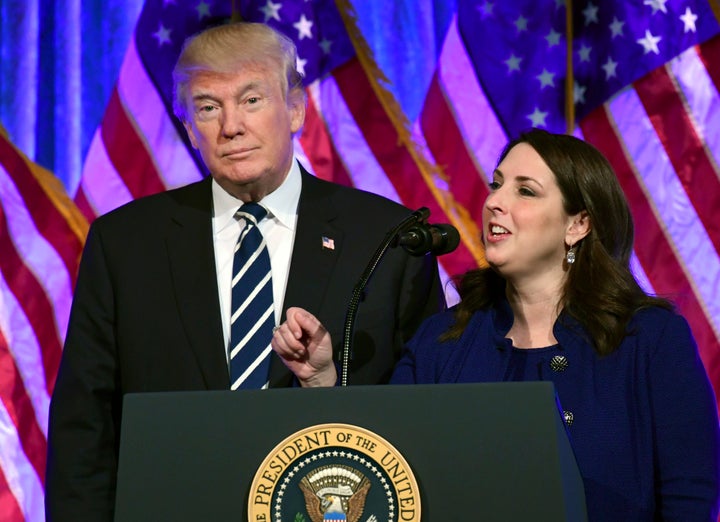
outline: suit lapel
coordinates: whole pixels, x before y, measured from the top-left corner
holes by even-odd
[[[299,306],[309,310],[318,310],[323,302],[333,270],[345,239],[343,231],[332,224],[337,215],[337,210],[319,181],[302,168],[302,186],[298,209],[298,219],[291,262],[283,307],[282,322],[288,307]],[[291,377],[279,357],[273,357],[270,379],[272,387],[287,385]],[[323,246],[323,238],[331,242]]]
[[[344,240],[344,233],[333,224],[337,211],[327,195],[319,189],[315,179],[304,173],[302,190],[298,208],[298,218],[293,251],[283,309],[283,313],[291,306],[301,306],[310,310],[318,309],[324,298],[329,281]],[[331,242],[332,246],[323,246],[323,237]]]
[[[183,327],[206,383],[208,389],[229,389],[229,379],[225,355],[219,304],[212,232],[212,208],[211,179],[204,181],[175,192],[178,208],[169,225],[166,238],[171,274]]]

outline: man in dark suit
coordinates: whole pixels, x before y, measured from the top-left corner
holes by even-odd
[[[233,248],[246,224],[234,214],[247,203],[259,202],[269,213],[257,226],[266,240],[271,259],[274,324],[280,324],[288,307],[299,306],[315,314],[336,338],[335,356],[340,346],[346,308],[355,285],[371,255],[389,230],[410,214],[407,209],[381,197],[319,180],[308,174],[293,157],[292,135],[302,127],[305,114],[305,99],[292,42],[266,26],[257,24],[231,24],[210,29],[186,43],[174,72],[176,95],[175,110],[212,176],[198,183],[135,201],[95,220],[89,233],[81,265],[60,370],[51,403],[46,498],[47,518],[53,521],[110,521],[113,517],[122,397],[127,392],[230,389],[229,356]],[[357,317],[349,384],[385,383],[404,343],[423,319],[445,305],[433,257],[412,258],[400,249],[389,250],[373,277]],[[292,376],[273,354],[266,386],[292,386]]]

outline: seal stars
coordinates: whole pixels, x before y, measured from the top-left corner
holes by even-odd
[[[316,522],[339,521],[357,522],[382,520],[416,522],[420,520],[420,492],[409,465],[393,446],[375,434],[362,428],[345,424],[324,424],[307,428],[288,437],[275,447],[267,456],[255,475],[249,497],[249,520],[267,522]]]

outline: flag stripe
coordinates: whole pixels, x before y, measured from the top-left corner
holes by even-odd
[[[0,432],[0,469],[7,486],[7,490],[0,490],[0,495],[8,490],[17,502],[17,508],[21,511],[23,516],[20,520],[33,521],[44,521],[43,486],[32,465],[28,462],[17,432],[14,428],[3,403],[0,402],[0,424],[3,428]],[[5,503],[12,509],[9,498]],[[4,512],[0,513],[5,521]]]
[[[0,511],[3,515],[3,520],[6,522],[25,522],[26,518],[20,508],[11,488],[6,479],[4,470],[2,466],[0,466]]]
[[[720,37],[715,37],[703,43],[698,46],[698,54],[705,66],[706,72],[715,86],[716,91],[720,92]]]
[[[400,197],[370,149],[347,106],[333,78],[329,77],[320,81],[314,82],[308,89],[310,109],[306,117],[305,127],[311,126],[312,132],[300,140],[312,167],[330,171],[324,176],[335,176],[330,180],[378,194],[399,203],[403,203]],[[450,279],[445,266],[448,255],[439,258],[439,271],[441,280],[447,292],[446,296],[449,304],[457,303],[457,296],[452,287],[448,285]],[[332,154],[334,168],[325,159],[328,153]],[[315,148],[315,140],[320,140],[320,146]],[[320,161],[314,158],[320,150]],[[323,177],[322,172],[315,172],[318,176]]]
[[[187,184],[202,179],[202,174],[185,144],[173,120],[142,63],[133,38],[128,48],[120,72],[117,88],[111,101],[113,112],[105,115],[109,126],[116,125],[111,118],[118,118],[122,125],[116,132],[127,139],[122,141],[106,141],[112,138],[105,130],[105,119],[101,131],[95,136],[84,165],[82,182],[75,197],[76,202],[86,216],[95,217],[138,197]],[[117,159],[126,156],[135,157],[136,161],[117,163]]]
[[[74,197],[74,202],[79,210],[82,214],[88,221],[92,221],[96,217],[98,213],[96,209],[91,205],[86,195],[83,182],[81,182],[78,187],[76,193]]]
[[[35,411],[35,420],[38,424],[43,434],[47,434],[48,422],[47,417],[50,399],[50,393],[47,386],[43,369],[42,355],[42,348],[29,320],[15,295],[10,291],[5,280],[4,273],[0,273],[0,303],[2,307],[2,315],[0,319],[0,335],[4,335],[9,349]]]
[[[353,117],[365,137],[369,147],[400,195],[405,205],[415,209],[424,206],[428,206],[435,221],[447,221],[448,217],[423,178],[416,163],[406,148],[397,146],[400,142],[400,137],[370,87],[365,73],[357,60],[353,61],[334,70],[333,75]],[[476,260],[462,241],[452,261],[448,261],[448,269],[454,273],[461,273],[471,267],[477,266]],[[464,242],[470,238],[465,235]]]
[[[129,191],[124,181],[115,168],[107,154],[100,129],[94,136],[84,164],[82,182],[74,200],[80,205],[89,220],[132,200],[133,196]]]
[[[20,193],[25,195],[26,202],[25,207],[30,214],[36,225],[37,230],[60,256],[68,272],[72,276],[73,284],[79,262],[78,249],[82,246],[87,225],[72,226],[67,214],[57,207],[49,197],[45,189],[38,179],[32,167],[0,132],[0,167],[10,179]],[[52,179],[56,185],[47,190],[62,191],[59,181]],[[48,177],[52,176],[47,172]]]
[[[0,511],[3,520],[44,520],[43,486],[47,447],[47,420],[50,394],[55,382],[82,246],[88,226],[81,214],[72,204],[60,182],[49,172],[30,161],[0,134],[0,374],[0,476]]]
[[[312,93],[309,92],[305,120],[299,140],[316,176],[322,179],[348,186],[352,186],[352,182],[344,165],[333,144],[324,122],[316,106]]]
[[[700,47],[694,47],[670,62],[669,66],[686,102],[688,109],[696,123],[696,128],[706,146],[713,155],[712,162],[717,163],[716,155],[720,154],[720,126],[715,123],[720,120],[720,96],[699,54]],[[720,62],[712,65],[713,68],[720,68]],[[720,54],[716,57],[720,60]]]
[[[656,295],[657,293],[651,283],[637,257],[635,250],[634,249],[631,255],[630,265],[631,271],[638,283],[645,292],[650,295]]]
[[[638,133],[638,128],[648,129],[652,126],[637,93],[632,89],[628,89],[607,104],[624,142],[630,160],[641,177],[645,194],[650,200],[671,244],[683,266],[686,277],[700,303],[707,312],[716,330],[720,323],[720,305],[714,297],[715,281],[720,281],[720,260],[693,206],[667,156],[663,141],[654,132]],[[665,138],[671,140],[682,140],[681,135],[672,134]],[[679,126],[670,131],[683,133],[684,129]]]
[[[648,277],[659,294],[674,297],[679,308],[688,320],[694,333],[706,368],[712,382],[716,383],[720,382],[720,348],[714,333],[686,278],[682,265],[662,230],[655,213],[638,180],[634,167],[627,157],[622,142],[617,133],[615,122],[611,120],[607,107],[604,106],[594,111],[581,121],[582,130],[585,137],[603,152],[613,165],[630,204],[637,230],[642,232],[635,235],[636,254]],[[662,264],[656,261],[662,259]],[[717,386],[715,392],[718,398]]]
[[[479,171],[468,152],[466,143],[460,133],[436,74],[432,80],[421,116],[421,126],[426,141],[435,160],[443,170],[448,180],[450,190],[456,197],[459,203],[468,209],[469,214],[477,223],[481,223],[483,203],[489,192],[485,174]]]
[[[102,123],[102,139],[108,156],[133,198],[137,198],[149,194],[160,192],[165,188],[158,175],[152,158],[148,153],[144,143],[137,134],[131,119],[126,112],[116,88],[110,98],[105,116]],[[130,155],[128,151],[134,151]]]
[[[345,168],[351,183],[354,187],[381,195],[398,203],[402,203],[400,196],[377,160],[364,137],[348,107],[333,76],[315,83],[311,91],[314,102],[324,120],[327,133]],[[312,155],[312,150],[306,153]]]
[[[45,201],[43,197],[35,198],[37,191],[42,189],[38,186],[31,186],[32,193],[20,193],[7,172],[0,165],[0,190],[1,204],[6,219],[7,235],[5,239],[12,245],[25,268],[30,272],[53,306],[53,314],[41,319],[49,324],[54,322],[58,332],[64,332],[67,325],[67,318],[71,304],[76,268],[75,266],[70,274],[66,265],[67,259],[63,260],[59,254],[39,231],[34,220],[38,213],[31,215],[28,209],[39,201],[46,206],[42,207],[43,213],[57,220],[63,219],[62,215],[55,213],[55,208]],[[77,251],[81,248],[74,233],[70,232],[69,244],[75,242]],[[77,266],[78,260],[77,252],[73,257]]]
[[[474,153],[474,162],[479,166],[478,171],[483,172],[488,181],[494,169],[496,160],[507,142],[507,136],[481,87],[476,78],[472,64],[457,28],[457,16],[454,16],[447,33],[438,64],[439,83],[453,111],[457,126],[468,145],[468,149]]]
[[[664,147],[673,166],[697,212],[716,250],[720,253],[720,222],[714,214],[720,207],[720,180],[714,164],[710,160],[680,97],[677,89],[666,67],[660,67],[634,83],[634,86]]]
[[[36,420],[35,411],[4,335],[0,329],[0,376],[0,398],[18,434],[23,450],[40,481],[44,482],[47,445],[45,435],[40,428]]]
[[[118,92],[127,113],[134,123],[133,129],[144,143],[146,152],[152,160],[154,167],[153,173],[144,173],[144,175],[157,175],[164,188],[173,188],[200,180],[202,175],[184,141],[185,132],[182,128],[179,133],[172,115],[166,109],[167,105],[162,100],[147,72],[137,51],[135,39],[132,39],[123,62],[118,82]],[[150,188],[143,191],[143,195],[151,194]]]
[[[27,267],[19,256],[11,238],[7,225],[5,210],[0,204],[0,270],[4,276],[10,290],[20,302],[25,315],[28,319],[43,350],[42,360],[45,378],[45,388],[50,392],[54,385],[61,353],[60,337],[56,329],[54,322],[47,319],[54,316],[53,306],[32,272]]]

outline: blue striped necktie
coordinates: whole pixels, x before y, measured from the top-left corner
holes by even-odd
[[[236,219],[244,218],[246,224],[235,247],[233,266],[231,312],[230,367],[231,389],[235,390],[240,388],[257,389],[267,387],[270,363],[272,330],[275,323],[270,259],[265,241],[258,227],[258,223],[266,216],[267,210],[256,203],[246,203],[235,214]]]

